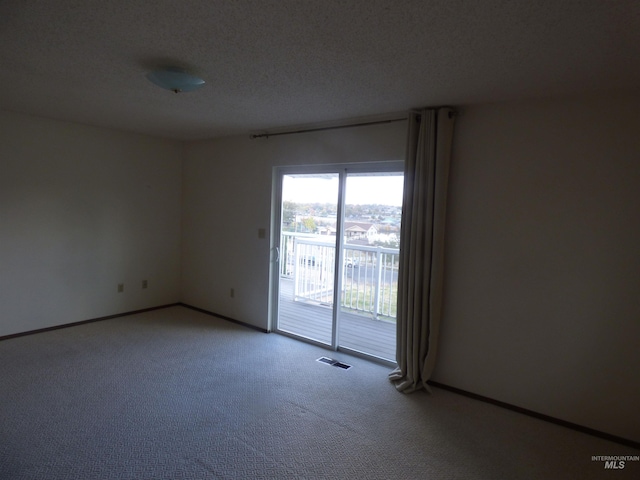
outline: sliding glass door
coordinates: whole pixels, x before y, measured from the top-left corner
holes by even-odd
[[[336,229],[339,183],[339,173],[329,173],[283,174],[281,178],[282,200],[280,206],[281,213],[278,276],[279,305],[277,329],[327,345],[332,345],[334,328],[333,313],[335,278],[335,263],[337,242]]]
[[[347,172],[346,176],[343,231],[341,291],[338,328],[339,343],[341,347],[365,353],[388,360],[395,360],[396,346],[396,312],[399,244],[403,181],[403,173],[383,172],[379,173],[365,172]]]
[[[402,193],[402,163],[383,164],[333,167],[329,168],[282,168],[275,172],[274,249],[272,276],[272,323],[276,331],[334,349],[340,349],[395,362],[395,316],[397,289],[398,246],[399,242]]]

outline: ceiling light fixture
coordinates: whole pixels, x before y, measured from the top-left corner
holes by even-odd
[[[202,87],[206,82],[202,79],[192,75],[177,67],[167,67],[162,69],[156,70],[147,74],[146,78],[153,83],[165,89],[170,90],[176,93],[192,91]]]

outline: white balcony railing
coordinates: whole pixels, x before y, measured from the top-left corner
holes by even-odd
[[[346,244],[344,248],[342,276],[341,308],[368,314],[376,318],[395,320],[396,311],[399,250],[373,246]],[[281,266],[280,275],[294,279],[294,300],[331,306],[333,302],[335,261],[335,237],[328,236],[306,235],[286,232],[282,234],[281,251]]]

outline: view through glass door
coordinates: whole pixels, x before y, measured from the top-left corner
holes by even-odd
[[[333,304],[335,277],[335,262],[337,241],[336,228],[339,182],[339,173],[321,174],[289,174],[282,177],[282,192],[279,261],[279,288],[277,330],[301,336],[326,345],[333,345]]]
[[[343,265],[338,328],[339,346],[395,362],[396,348],[396,314],[400,229],[403,186],[403,174],[379,173],[346,173],[343,239]]]
[[[397,289],[398,258],[403,178],[400,165],[396,163],[373,169],[342,169],[319,173],[305,173],[304,169],[280,172],[278,179],[280,208],[278,249],[275,312],[276,330],[336,349],[347,350],[395,362],[396,328],[395,324]]]

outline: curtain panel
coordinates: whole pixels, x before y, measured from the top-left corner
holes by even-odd
[[[401,231],[398,288],[396,369],[388,376],[399,391],[408,393],[424,388],[429,390],[427,383],[434,369],[442,306],[444,262],[444,242],[447,190],[455,114],[451,108],[423,109],[418,113],[412,113],[409,120],[404,180],[404,194]]]

